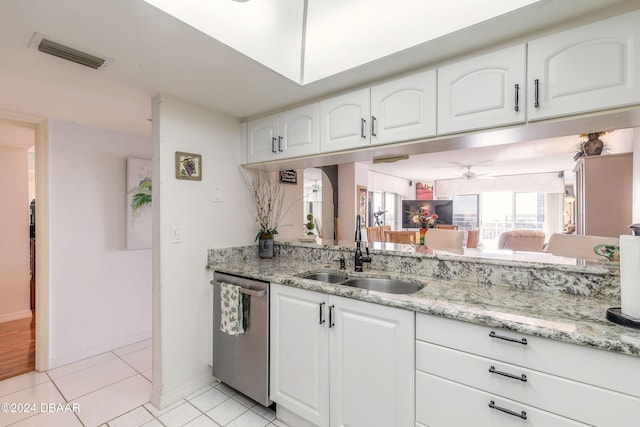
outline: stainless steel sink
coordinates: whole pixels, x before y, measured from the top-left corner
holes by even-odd
[[[341,275],[333,273],[325,272],[320,272],[318,273],[314,273],[301,276],[302,278],[307,279],[320,281],[330,283],[341,283],[347,280],[348,277]]]
[[[342,285],[382,292],[394,294],[410,294],[419,291],[422,287],[411,283],[391,279],[373,278],[352,278],[341,283]]]

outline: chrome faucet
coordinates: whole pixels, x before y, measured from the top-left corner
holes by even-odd
[[[355,239],[356,247],[354,263],[356,272],[363,272],[363,262],[371,263],[371,258],[369,255],[369,250],[366,246],[366,256],[363,256],[361,248],[361,216],[357,214],[356,220],[356,224]]]

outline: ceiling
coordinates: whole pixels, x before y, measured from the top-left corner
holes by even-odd
[[[485,0],[481,2],[464,0],[431,1],[419,0],[406,0],[390,2],[386,0],[317,0],[223,1],[213,2],[200,0],[144,0],[149,3],[297,83],[307,84],[416,46],[532,4],[539,0]]]
[[[143,0],[103,1],[99,0],[1,0],[0,5],[0,55],[2,62],[0,85],[0,145],[15,144],[24,134],[24,127],[47,117],[102,128],[143,135],[151,135],[151,97],[163,93],[187,99],[241,120],[324,97],[486,47],[507,39],[523,37],[532,32],[546,31],[567,21],[586,22],[640,7],[638,0],[547,0],[386,56],[304,85],[299,84],[159,10]],[[113,60],[105,69],[97,71],[44,54],[28,46],[35,31],[51,39]],[[253,34],[251,25],[245,22],[235,22],[247,34]],[[336,38],[352,39],[358,29]]]

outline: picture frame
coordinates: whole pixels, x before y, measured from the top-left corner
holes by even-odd
[[[282,183],[297,184],[297,172],[294,170],[281,170],[280,173],[280,182]]]
[[[176,179],[202,181],[202,159],[200,154],[189,153],[185,152],[175,152],[175,167]]]
[[[362,186],[358,185],[357,188],[357,195],[356,204],[357,208],[356,213],[361,216],[361,226],[366,228],[367,224],[367,219],[368,193],[368,189],[366,186]]]

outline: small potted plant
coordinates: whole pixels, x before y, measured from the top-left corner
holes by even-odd
[[[272,258],[274,254],[273,247],[273,243],[274,235],[278,234],[277,229],[285,213],[283,207],[285,194],[280,182],[276,177],[272,176],[267,170],[257,170],[252,173],[242,171],[242,175],[246,186],[249,191],[256,210],[256,221],[259,226],[259,230],[256,235],[255,240],[257,240],[259,245],[259,254],[260,258]]]

